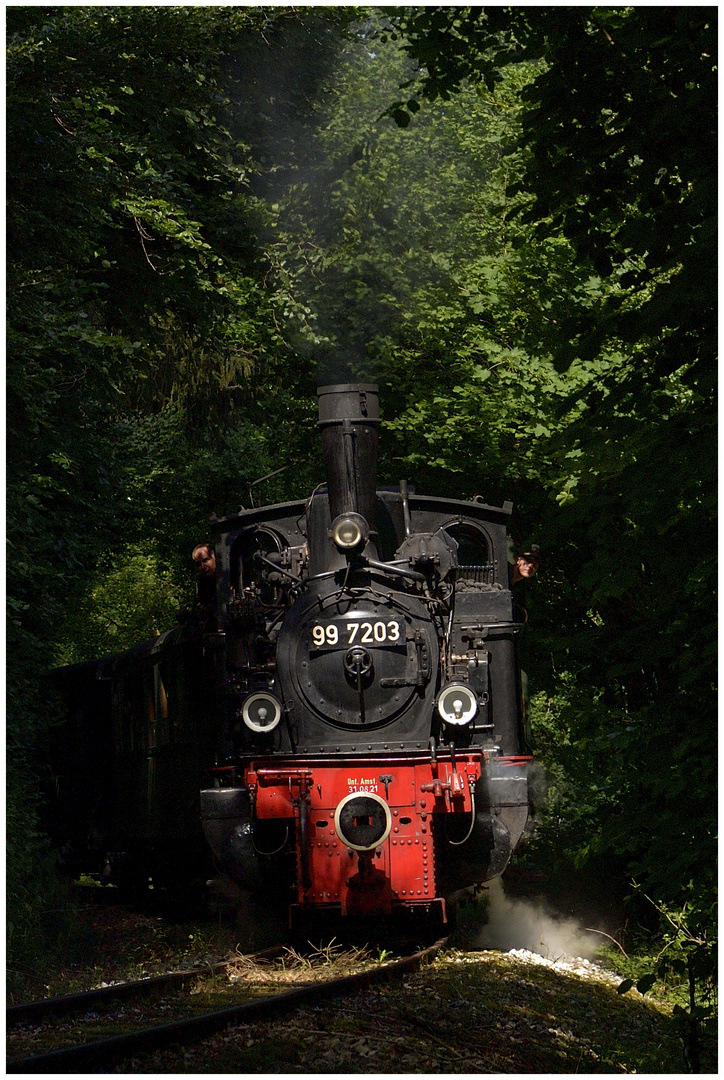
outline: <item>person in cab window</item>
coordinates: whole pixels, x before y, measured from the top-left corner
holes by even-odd
[[[513,569],[511,584],[515,585],[522,581],[526,581],[534,577],[539,567],[540,562],[539,545],[531,545],[531,550],[518,557],[515,562]]]
[[[197,602],[202,605],[214,604],[216,589],[216,561],[213,547],[209,544],[203,543],[196,546],[192,552],[192,558],[198,572],[197,589]]]
[[[525,606],[525,586],[536,574],[540,565],[540,546],[531,544],[530,549],[519,556],[515,557],[514,550],[509,546],[510,587],[513,594],[513,621],[524,623],[529,619]],[[528,675],[521,665],[520,672],[520,685],[522,720],[525,739],[530,749],[533,744],[530,715],[530,696]],[[521,641],[521,662],[525,663],[525,644]]]
[[[539,545],[532,544],[529,550],[518,556],[512,558],[509,563],[510,579],[510,587],[513,593],[514,603],[514,620],[522,622],[527,622],[527,613],[525,607],[525,586],[536,574],[540,565],[540,550]]]

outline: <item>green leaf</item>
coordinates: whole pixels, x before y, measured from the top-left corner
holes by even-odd
[[[639,979],[636,984],[636,989],[643,995],[649,992],[653,987],[657,980],[656,974],[650,973]]]

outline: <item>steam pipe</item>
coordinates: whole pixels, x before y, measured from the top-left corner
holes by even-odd
[[[386,563],[370,558],[362,556],[358,561],[360,565],[381,571],[389,575],[406,577],[415,581],[423,583],[426,580],[424,575],[416,571],[398,566],[392,563]]]
[[[408,537],[411,535],[411,522],[408,492],[408,485],[406,480],[400,480],[400,492],[402,500],[404,521],[405,536]]]

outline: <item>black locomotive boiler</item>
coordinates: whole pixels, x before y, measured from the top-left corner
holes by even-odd
[[[212,664],[220,749],[200,798],[203,829],[220,868],[243,888],[262,895],[271,890],[287,889],[292,923],[305,913],[336,912],[353,918],[416,911],[445,922],[451,896],[501,874],[522,835],[528,815],[528,755],[524,732],[513,600],[508,581],[507,527],[512,508],[416,495],[402,481],[397,489],[377,489],[375,480],[379,419],[377,386],[347,383],[319,388],[319,423],[327,480],[305,501],[245,511],[214,524],[218,576],[214,625],[207,632],[207,661]]]

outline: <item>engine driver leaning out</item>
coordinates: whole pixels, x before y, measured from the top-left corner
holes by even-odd
[[[196,589],[197,602],[207,614],[210,614],[210,609],[214,602],[216,591],[216,560],[213,545],[203,543],[198,545],[193,549],[192,556],[198,575]]]
[[[516,584],[522,580],[528,580],[532,578],[538,570],[539,564],[539,559],[536,553],[529,552],[522,555],[517,558],[513,569],[512,580],[512,584]]]
[[[214,551],[209,545],[205,544],[195,546],[192,553],[192,558],[200,575],[207,576],[213,575],[216,571],[216,563]]]

